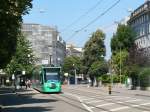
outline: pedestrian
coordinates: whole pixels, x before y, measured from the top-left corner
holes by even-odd
[[[28,80],[26,80],[25,82],[26,90],[28,87]]]
[[[28,84],[27,82],[29,89],[31,86],[31,82],[32,81],[28,80]]]

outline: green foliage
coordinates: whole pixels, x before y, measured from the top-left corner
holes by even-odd
[[[127,25],[119,25],[117,29],[117,30],[116,34],[114,34],[112,39],[111,42],[112,58],[112,66],[115,71],[115,73],[119,75],[120,73],[124,75],[130,75],[135,73],[134,68],[130,69],[128,68],[131,68],[134,63],[131,64],[132,60],[135,60],[133,59],[131,60],[130,56],[130,52],[129,52],[134,45],[134,40],[136,36],[133,30]],[[132,70],[134,71],[131,71]]]
[[[114,55],[112,56],[113,68],[116,68],[114,69],[117,74],[120,74],[120,68],[122,73],[122,74],[126,74],[126,68],[125,70],[126,66],[126,65],[128,58],[129,54],[128,53],[126,50],[121,50],[123,51],[118,52]]]
[[[119,76],[115,74],[110,75],[112,74],[109,75],[107,74],[101,76],[102,83],[111,83],[113,80],[113,83],[120,83],[120,76]],[[121,76],[121,83],[124,83],[126,80],[126,76],[122,75]]]
[[[104,57],[101,56],[105,56],[105,53],[106,51],[104,43],[105,35],[101,30],[96,30],[98,31],[94,32],[90,38],[90,40],[86,42],[84,49],[83,58],[83,65],[86,66],[87,73],[88,73],[91,66],[92,66],[92,64],[95,69],[95,64],[93,63],[97,63],[99,61],[104,61]]]
[[[96,76],[97,79],[98,77],[103,75],[107,73],[108,71],[108,66],[106,62],[104,61],[96,61],[98,62],[94,62],[91,66],[89,70],[89,74],[92,75]]]
[[[125,25],[119,25],[117,29],[117,30],[116,34],[114,34],[112,39],[111,42],[111,49],[113,54],[119,51],[120,49],[120,48],[125,50],[129,51],[129,50],[134,43],[134,40],[136,36],[134,32],[129,26]]]
[[[140,72],[139,76],[140,74],[141,85],[142,87],[146,87],[150,86],[150,68],[148,67],[149,68],[145,68]]]
[[[77,70],[77,74],[79,74],[81,69],[81,59],[79,57],[75,56],[69,56],[71,57],[67,57],[64,59],[63,70],[64,72],[69,73],[73,75],[74,74],[73,71],[75,68]]]
[[[23,36],[19,36],[17,42],[17,46],[15,55],[12,58],[12,59],[8,65],[6,66],[5,71],[6,73],[10,75],[14,73],[15,72],[20,71],[24,71],[25,69],[26,73],[26,74],[30,74],[31,71],[33,67],[35,59],[33,53],[32,48],[31,50],[30,42]]]
[[[138,65],[134,64],[131,65],[127,66],[126,67],[127,73],[126,73],[128,76],[133,78],[138,76],[141,70],[141,69]]]
[[[33,0],[1,0],[0,7],[0,36],[1,34],[0,43],[1,41],[0,48],[0,68],[4,68],[10,61],[16,50],[17,38],[19,36],[20,32],[20,30],[22,22],[22,15],[27,14],[29,10],[32,6],[31,1]]]

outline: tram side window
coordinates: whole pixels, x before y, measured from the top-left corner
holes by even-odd
[[[44,81],[46,82],[47,81],[46,76],[46,69],[44,69]]]
[[[40,81],[42,85],[43,83],[43,76],[41,72],[40,74]]]

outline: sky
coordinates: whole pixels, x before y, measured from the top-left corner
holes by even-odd
[[[105,42],[106,50],[106,54],[105,59],[110,59],[111,55],[110,43],[113,33],[115,33],[117,26],[115,23],[119,22],[125,18],[130,15],[131,11],[135,10],[137,8],[147,0],[94,0],[33,0],[33,7],[29,13],[29,14],[24,16],[23,18],[23,22],[26,23],[34,23],[48,26],[57,28],[60,36],[68,43],[71,43],[78,47],[84,47],[84,45],[88,40],[92,33],[96,31],[98,29],[100,29],[105,33],[106,37]],[[112,8],[111,7],[116,3],[118,3]],[[111,8],[110,10],[107,9]]]

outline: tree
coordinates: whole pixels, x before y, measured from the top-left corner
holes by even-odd
[[[73,69],[74,71],[75,67],[77,71],[77,74],[79,74],[81,69],[81,61],[80,57],[74,56],[68,56],[70,57],[66,57],[64,60],[63,69],[63,71],[72,75],[74,75]]]
[[[100,76],[104,75],[104,74],[108,73],[108,65],[105,60],[103,61],[97,61],[92,64],[89,70],[89,74],[90,74],[96,77],[97,87],[99,84],[99,80]]]
[[[17,40],[17,46],[15,54],[12,58],[12,59],[8,65],[6,66],[5,71],[7,74],[11,75],[15,72],[20,71],[26,71],[26,74],[30,74],[32,69],[34,65],[35,58],[33,54],[33,51],[32,51],[30,43],[24,36],[20,35]]]
[[[129,68],[128,68],[130,64],[130,68],[132,66],[131,61],[130,55],[131,57],[130,51],[132,52],[131,50],[135,44],[134,43],[135,38],[136,36],[133,30],[127,25],[122,25],[120,24],[117,29],[117,30],[116,34],[114,34],[112,39],[111,42],[112,58],[112,62],[113,68],[118,75],[120,74],[121,75],[127,75],[129,72]],[[134,61],[133,59],[132,62]]]
[[[129,54],[126,50],[122,50],[122,51],[115,53],[117,54],[112,56],[113,67],[115,67],[115,69],[114,69],[117,74],[120,74],[120,70],[121,70],[121,74],[126,74],[126,70],[125,69],[127,65],[127,61],[129,56]]]
[[[114,34],[112,39],[111,42],[111,50],[114,55],[115,53],[120,51],[120,49],[123,50],[123,49],[129,51],[129,50],[134,44],[134,40],[136,36],[134,32],[131,28],[132,27],[127,26],[129,25],[124,25],[120,24],[117,29],[117,30],[116,34]]]
[[[12,57],[15,53],[16,50],[17,38],[20,34],[20,30],[22,22],[22,15],[28,14],[29,10],[32,6],[31,1],[33,0],[1,0],[0,7],[0,36],[1,34],[0,43],[1,41],[0,48],[0,68],[4,68],[10,61]]]
[[[87,71],[85,72],[89,74],[89,75],[91,79],[92,83],[93,86],[94,77],[95,79],[95,74],[90,74],[89,73],[91,73],[90,70],[93,64],[93,67],[95,67],[95,64],[93,63],[99,63],[99,61],[101,62],[105,61],[104,60],[105,53],[106,51],[104,43],[105,35],[102,31],[98,29],[96,32],[94,32],[90,38],[90,40],[86,42],[84,49],[83,58],[83,65],[86,66],[87,70],[86,68]],[[97,66],[96,67],[97,69]]]

